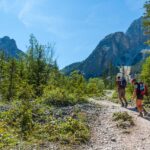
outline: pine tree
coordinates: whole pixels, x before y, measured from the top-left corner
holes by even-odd
[[[3,50],[0,54],[0,87],[1,89],[1,84],[2,82],[4,77],[5,67],[6,62],[5,61],[5,56]]]
[[[1,85],[2,85],[2,98],[5,100],[9,101],[13,100],[13,99],[17,94],[18,81],[17,63],[15,59],[11,58],[9,58],[5,63],[5,68],[4,77],[3,77]]]
[[[28,79],[28,83],[32,85],[35,90],[35,95],[38,96],[42,96],[43,92],[43,89],[45,85],[47,85],[49,79],[49,75],[51,67],[52,59],[50,48],[52,47],[48,46],[40,45],[36,39],[33,35],[31,35],[30,40],[30,45],[28,50],[27,59],[27,65]],[[48,51],[50,51],[50,53],[48,56]]]
[[[143,26],[145,31],[145,34],[150,35],[150,0],[147,0],[144,5],[145,10],[143,22]],[[147,83],[149,86],[150,88],[150,76],[149,78],[150,70],[150,57],[148,57],[144,63],[142,67],[142,69],[141,76],[145,83]],[[149,45],[150,45],[150,41],[149,39],[146,43]]]
[[[72,93],[74,93],[78,95],[79,97],[85,93],[86,87],[86,82],[82,74],[83,73],[81,73],[78,71],[73,71],[70,76],[69,79],[69,89],[68,90]]]
[[[150,33],[150,0],[147,0],[144,5],[145,11],[143,21],[144,31],[145,29],[145,34],[149,35]],[[145,43],[150,44],[150,40],[149,40]]]

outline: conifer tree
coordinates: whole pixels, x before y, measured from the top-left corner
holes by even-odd
[[[0,89],[1,87],[4,76],[5,68],[6,65],[5,60],[5,56],[3,50],[0,54]]]
[[[150,35],[150,0],[147,0],[144,5],[145,10],[143,22],[144,30],[145,30],[145,34]],[[142,69],[141,76],[145,83],[146,82],[149,86],[150,88],[150,75],[149,77],[150,71],[150,57],[148,57],[144,63],[142,67]],[[150,40],[149,41],[148,39],[147,44],[150,45]]]
[[[0,90],[2,90],[2,98],[8,101],[14,100],[13,99],[17,94],[17,92],[18,82],[19,84],[18,79],[17,64],[16,60],[12,58],[8,58],[8,60],[9,61],[5,62],[6,67],[5,65],[6,69],[5,67],[4,78],[2,80],[2,87],[4,87]]]
[[[150,0],[147,0],[144,5],[145,11],[143,21],[144,31],[145,29],[145,34],[149,35],[150,33]],[[150,40],[149,41],[148,39],[147,44],[150,44]]]
[[[40,45],[36,39],[33,35],[31,35],[30,40],[30,45],[28,50],[27,59],[27,65],[28,79],[28,83],[32,85],[35,91],[35,95],[40,96],[43,94],[43,89],[45,85],[47,85],[49,79],[49,75],[51,67],[52,64],[49,64],[53,62],[51,62],[51,58],[50,57],[48,57],[52,55],[47,55],[50,50],[51,47],[49,46]]]

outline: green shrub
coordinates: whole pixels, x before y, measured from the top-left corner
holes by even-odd
[[[6,122],[2,122],[1,120],[0,125],[0,149],[1,149],[7,146],[7,147],[10,146],[8,147],[16,145],[18,142],[17,136],[14,130],[13,130],[9,128],[8,127]]]
[[[113,120],[116,121],[120,120],[125,121],[131,121],[132,123],[133,119],[132,121],[132,116],[131,116],[126,112],[115,112],[113,115]]]
[[[89,96],[99,96],[103,95],[104,91],[103,93],[104,87],[104,83],[101,79],[97,78],[93,78],[89,79],[89,80],[86,87],[86,94]]]
[[[70,118],[67,119],[65,123],[64,121],[61,125],[60,132],[62,137],[65,137],[67,135],[69,140],[68,142],[73,144],[79,142],[83,142],[85,143],[89,138],[89,130],[87,126],[85,124],[78,120],[76,120],[70,117]]]
[[[64,89],[56,88],[52,90],[50,90],[50,91],[46,89],[44,92],[43,98],[46,104],[50,105],[61,106],[73,105],[77,103],[84,102],[86,101],[84,97],[80,97],[76,94],[72,93],[70,93]]]
[[[51,108],[46,105],[42,104],[43,103],[39,100],[35,101],[30,101],[24,102],[18,101],[13,103],[10,109],[0,113],[0,122],[1,120],[0,127],[0,136],[2,132],[2,134],[5,136],[1,136],[0,141],[0,148],[4,148],[9,146],[13,146],[12,147],[16,144],[21,140],[23,140],[23,143],[29,142],[33,143],[34,142],[38,143],[39,141],[43,141],[47,142],[48,141],[59,142],[63,144],[75,144],[84,143],[89,140],[90,136],[90,130],[87,124],[87,119],[86,114],[82,112],[78,109],[74,110],[73,115],[69,115],[73,117],[65,116],[60,116],[59,119],[54,118],[52,111],[51,113]],[[3,121],[4,125],[1,125]]]
[[[58,141],[62,143],[63,144],[75,144],[84,143],[88,141],[90,137],[90,132],[89,128],[85,123],[80,120],[73,119],[71,116],[64,121],[58,122],[57,120],[49,122],[48,124],[41,128],[42,129],[44,130],[40,130],[42,131],[36,134],[41,136],[41,132],[45,135],[45,138],[48,138],[49,141],[58,142]]]
[[[22,104],[20,101],[20,103],[18,102],[17,104],[12,106],[12,108],[7,111],[0,113],[0,117],[6,122],[8,123],[6,124],[12,128],[12,129],[16,130],[16,131],[20,136],[21,137],[25,138],[29,135],[30,135],[33,129],[32,114],[32,109],[30,108],[31,106],[29,104],[25,103]]]
[[[131,116],[126,112],[117,112],[113,113],[113,120],[118,122],[117,126],[123,128],[124,129],[128,127],[133,126],[135,125],[133,120],[132,116]]]

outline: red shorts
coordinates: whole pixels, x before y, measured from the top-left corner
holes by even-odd
[[[142,107],[142,100],[138,99],[137,98],[136,103],[137,107]]]

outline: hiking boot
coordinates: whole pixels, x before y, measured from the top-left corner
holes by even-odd
[[[144,111],[143,110],[144,116],[147,116],[148,112]]]
[[[127,108],[128,104],[128,102],[125,102],[125,108]]]
[[[143,117],[143,115],[141,111],[138,116],[141,117]]]

